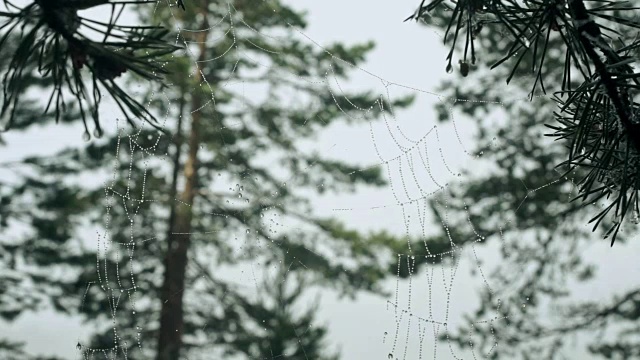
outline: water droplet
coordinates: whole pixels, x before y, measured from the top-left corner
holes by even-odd
[[[469,73],[470,67],[468,63],[464,62],[461,61],[459,64],[460,68],[460,72],[463,77],[466,77]]]
[[[82,137],[84,141],[87,141],[87,143],[90,139],[90,134],[87,132],[85,132]]]
[[[97,138],[101,138],[103,134],[103,132],[101,128],[98,127],[94,129],[93,135]]]
[[[384,335],[388,335],[388,331],[387,333],[385,330]]]
[[[530,39],[524,39],[524,46],[527,48],[529,48],[531,44],[529,40]]]
[[[446,68],[446,72],[450,74],[453,72],[453,68],[451,63],[449,63]]]
[[[388,359],[393,359],[393,354],[389,353],[388,355]]]
[[[251,233],[250,232],[249,228],[248,230],[247,228],[245,232],[247,233],[245,234],[247,234]]]
[[[150,133],[147,137],[148,140],[152,140],[153,137]]]

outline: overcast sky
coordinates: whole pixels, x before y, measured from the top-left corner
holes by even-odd
[[[342,85],[346,88],[377,89],[381,95],[387,92],[381,80],[397,84],[388,87],[392,97],[410,93],[418,94],[418,100],[411,109],[399,113],[396,119],[389,119],[390,123],[398,126],[401,132],[388,130],[384,122],[377,122],[373,127],[375,134],[373,140],[368,126],[349,127],[341,126],[332,127],[311,145],[337,158],[349,154],[349,161],[370,165],[380,163],[374,144],[386,160],[402,154],[392,135],[400,137],[402,133],[416,140],[427,136],[430,150],[433,155],[432,176],[443,183],[456,181],[456,173],[474,160],[464,149],[472,148],[470,127],[439,125],[434,133],[435,113],[433,106],[439,99],[433,92],[440,81],[449,74],[444,72],[446,52],[439,35],[411,22],[403,23],[403,19],[413,12],[420,0],[375,1],[357,0],[288,0],[295,8],[308,11],[310,27],[303,33],[318,44],[340,41],[349,44],[373,40],[377,45],[366,64],[353,73],[352,81]],[[387,306],[387,299],[366,295],[359,296],[356,302],[338,299],[328,291],[323,297],[319,320],[330,327],[330,340],[340,348],[344,359],[386,359],[389,353],[400,359],[417,359],[418,339],[416,321],[410,328],[405,317],[399,325],[392,306]],[[417,236],[423,230],[417,222],[418,213],[402,213],[390,188],[378,190],[365,190],[356,194],[315,198],[314,207],[318,214],[337,216],[348,225],[364,231],[386,229],[398,234],[404,234],[407,214],[413,219],[408,231]],[[399,286],[400,306],[419,316],[426,316],[430,306],[440,321],[455,325],[463,311],[472,311],[478,303],[475,290],[482,285],[481,279],[469,277],[470,260],[468,254],[463,256],[453,284],[448,321],[444,316],[446,309],[446,287],[452,278],[450,274],[435,273],[437,283],[431,287],[434,299],[428,301],[429,284],[423,278],[413,280],[412,284],[404,282]],[[76,342],[88,333],[77,319],[65,317],[49,312],[25,315],[8,327],[0,328],[0,338],[4,336],[27,341],[29,351],[60,355],[71,360],[77,358]],[[17,159],[28,153],[50,153],[75,141],[82,143],[78,129],[58,127],[49,132],[35,132],[27,136],[7,136],[10,147],[0,154],[0,161]],[[400,184],[398,165],[408,174],[409,169],[406,163],[389,165],[393,183]],[[440,343],[437,359],[454,359],[447,345]],[[431,355],[435,343],[432,335],[428,332],[423,344]],[[595,253],[605,248],[625,261],[622,257],[630,254],[596,245]],[[490,246],[479,251],[480,255],[491,260],[494,247]],[[605,269],[605,273],[617,271],[624,266],[617,263]],[[387,283],[389,290],[395,291],[397,282],[393,279]],[[434,191],[436,185],[431,183],[424,186]],[[397,325],[402,334],[395,336]],[[408,304],[409,293],[413,300]]]

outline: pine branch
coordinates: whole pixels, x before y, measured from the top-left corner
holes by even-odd
[[[530,94],[531,99],[538,84],[546,94],[543,82],[543,68],[552,38],[552,32],[557,32],[567,48],[561,94],[569,94],[568,101],[560,101],[562,112],[574,113],[572,118],[556,117],[562,126],[554,128],[556,137],[570,141],[569,160],[559,165],[569,165],[567,172],[574,170],[574,165],[592,168],[587,177],[581,181],[580,196],[583,200],[599,191],[599,197],[611,195],[616,189],[619,196],[615,201],[595,218],[602,220],[615,205],[615,215],[621,219],[616,224],[612,239],[613,244],[621,223],[631,204],[638,201],[635,192],[629,198],[628,191],[640,189],[640,176],[637,172],[640,150],[640,123],[636,123],[635,104],[632,100],[631,91],[640,88],[640,75],[631,68],[632,59],[622,55],[640,47],[640,41],[616,50],[608,43],[603,31],[616,32],[606,26],[597,24],[590,16],[594,16],[640,30],[640,24],[615,15],[604,15],[602,11],[624,11],[631,8],[605,1],[610,4],[590,10],[585,7],[584,0],[551,0],[523,2],[483,0],[450,0],[456,5],[450,14],[428,14],[445,18],[445,42],[448,35],[452,33],[452,46],[447,58],[446,72],[452,72],[452,57],[460,39],[464,44],[464,50],[460,62],[460,75],[468,76],[467,49],[471,49],[471,65],[475,62],[474,41],[483,25],[497,24],[502,27],[501,32],[508,35],[511,44],[506,44],[507,54],[492,65],[491,70],[514,58],[515,65],[505,80],[511,82],[521,64],[527,64],[536,74],[534,86]],[[406,19],[426,18],[427,13],[442,6],[446,6],[445,0],[431,0],[427,5],[423,0],[415,14]],[[571,65],[576,66],[585,79],[577,89],[571,90]],[[596,180],[605,184],[594,191],[592,186]],[[626,151],[618,149],[621,141],[627,145]]]
[[[51,3],[57,8],[71,8],[77,10],[82,10],[101,5],[108,4],[120,5],[141,4],[155,2],[157,1],[152,0],[141,0],[121,1],[99,0],[57,0],[59,1],[44,0]]]
[[[632,123],[630,118],[628,96],[621,96],[618,86],[606,66],[597,53],[594,44],[602,39],[599,25],[589,17],[585,6],[583,0],[569,0],[569,6],[575,23],[580,25],[577,27],[579,38],[602,80],[608,95],[614,106],[617,115],[635,148],[640,154],[640,124],[636,124]],[[615,63],[620,62],[619,56],[608,46],[598,46],[610,63]]]
[[[149,124],[161,131],[153,114],[147,111],[144,106],[134,99],[113,80],[129,70],[145,79],[162,83],[162,76],[167,73],[162,64],[162,57],[180,48],[164,39],[169,31],[158,26],[118,26],[117,22],[122,10],[117,11],[115,7],[154,2],[147,0],[120,1],[116,0],[35,0],[30,4],[14,13],[0,13],[0,19],[5,17],[6,23],[0,23],[0,29],[5,29],[6,33],[0,37],[1,48],[11,34],[18,45],[4,77],[4,97],[0,111],[0,118],[6,130],[11,127],[20,98],[25,71],[36,71],[44,78],[50,78],[54,84],[50,102],[56,97],[55,105],[56,123],[59,119],[64,103],[62,89],[66,85],[77,101],[85,128],[85,138],[90,138],[86,118],[89,113],[95,125],[94,135],[98,137],[102,134],[97,109],[102,98],[99,87],[103,88],[111,94],[128,122],[133,125],[133,118],[146,118]],[[108,23],[101,23],[78,16],[78,11],[100,5],[110,5],[112,14]],[[86,96],[87,90],[81,69],[86,65],[91,75],[90,82],[93,86],[93,104]],[[81,25],[104,35],[103,41],[94,41],[80,31]],[[23,29],[19,35],[15,33],[21,28],[31,29],[26,36]],[[72,66],[69,72],[69,61]]]

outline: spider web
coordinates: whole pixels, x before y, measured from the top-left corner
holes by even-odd
[[[381,108],[384,114],[382,121],[369,121],[370,144],[377,159],[373,166],[383,166],[389,182],[387,201],[376,201],[372,206],[358,207],[343,206],[330,209],[339,216],[348,213],[364,215],[368,212],[380,212],[395,218],[400,217],[408,238],[417,227],[422,236],[426,235],[428,213],[427,200],[449,188],[451,184],[464,179],[461,169],[465,164],[457,159],[478,160],[481,155],[468,152],[459,132],[452,105],[459,101],[486,102],[479,100],[445,98],[439,94],[394,83],[351,64],[331,54],[336,62],[341,62],[380,82],[380,100],[366,108],[358,108],[363,117],[375,107]],[[380,356],[390,359],[432,358],[437,359],[466,357],[449,342],[441,342],[436,338],[450,328],[465,321],[459,311],[468,308],[468,304],[457,302],[455,285],[458,273],[466,260],[463,253],[469,252],[474,263],[466,265],[477,269],[481,275],[478,285],[490,288],[490,279],[484,274],[474,244],[457,247],[457,239],[450,236],[451,251],[433,253],[425,241],[423,248],[414,248],[408,241],[406,252],[397,254],[399,274],[402,266],[407,266],[410,275],[406,281],[398,275],[393,296],[386,301],[385,311],[392,314],[393,320],[387,323],[381,342],[388,350]],[[115,256],[114,262],[118,263],[122,256],[128,256],[134,262],[136,243],[158,239],[136,239],[133,235],[145,204],[157,200],[146,198],[144,181],[138,193],[131,193],[129,187],[117,190],[115,176],[105,187],[106,215],[105,232],[97,234],[99,259]],[[384,98],[391,99],[391,91],[404,90],[451,104],[452,127],[438,126],[426,116],[420,119],[399,119],[386,112]],[[183,55],[191,60],[194,68],[209,66],[220,58],[198,61],[189,41],[182,34],[217,31],[224,34],[218,41],[233,38],[233,45],[219,58],[236,56],[264,68],[269,66],[237,49],[239,29],[247,29],[270,39],[276,37],[261,33],[252,26],[234,16],[237,11],[230,2],[228,15],[207,29],[176,29],[177,41],[183,43],[188,51]],[[129,280],[133,287],[124,287],[117,271],[114,285],[106,262],[98,260],[99,283],[87,285],[87,293],[96,285],[109,296],[112,320],[116,323],[116,311],[123,311],[121,301],[128,299],[131,315],[135,318],[137,293],[134,276]],[[114,243],[109,236],[109,212],[113,206],[123,206],[131,223],[131,243]],[[131,132],[117,122],[120,141],[115,152],[128,151],[130,159],[147,154],[155,154],[157,143],[149,147],[140,146],[137,139],[141,130]],[[134,339],[117,336],[113,349],[81,349],[87,359],[102,353],[106,359],[126,346],[127,341],[135,341],[141,347],[139,326]],[[430,267],[424,275],[412,273],[416,257],[438,258],[442,264],[450,261],[451,265]],[[330,69],[324,79],[317,79],[332,95],[343,92],[344,86]],[[258,273],[254,270],[262,264],[256,254],[256,263],[233,277],[254,284],[259,295]],[[289,219],[278,218],[278,213],[267,214],[270,219],[269,232],[274,234],[296,225]],[[215,107],[216,103],[213,89],[202,70],[198,70],[203,81],[200,85],[210,89],[211,98],[204,106]],[[252,201],[241,197],[244,185],[229,183],[229,190],[237,192],[241,202]],[[505,320],[497,303],[494,316],[487,318],[485,322],[497,322]],[[317,47],[323,47],[300,30],[288,24],[305,40]],[[263,276],[273,282],[283,281],[267,271]],[[114,325],[114,334],[126,333],[128,329],[120,329]],[[287,358],[287,354],[272,354],[272,358]],[[476,243],[486,240],[481,234],[477,233]],[[263,251],[270,251],[269,247],[279,245],[266,243]],[[290,176],[283,183],[295,181],[295,174]],[[222,86],[232,85],[233,79],[229,78]],[[448,232],[446,214],[442,226]],[[206,233],[191,233],[192,236],[206,236]],[[341,107],[336,101],[335,106],[347,116]],[[446,202],[440,205],[446,210],[448,206]],[[512,101],[526,101],[524,97]],[[310,81],[291,73],[304,81]],[[210,229],[216,233],[222,229]]]
[[[341,218],[392,219],[395,227],[399,224],[407,238],[416,235],[426,238],[433,230],[429,226],[433,219],[428,206],[428,200],[446,193],[454,184],[464,181],[471,172],[464,169],[485,166],[480,163],[485,152],[499,151],[499,138],[480,153],[470,153],[469,135],[461,131],[466,122],[452,109],[456,102],[488,102],[482,99],[463,99],[449,98],[437,93],[392,82],[331,54],[335,62],[351,67],[357,74],[379,84],[379,100],[366,108],[356,107],[364,119],[374,108],[383,110],[383,117],[348,133],[360,135],[359,140],[336,137],[339,141],[329,146],[321,146],[322,150],[344,160],[345,150],[354,151],[354,157],[361,155],[368,165],[357,171],[364,171],[374,166],[382,166],[390,185],[367,200],[343,197],[318,202],[332,204],[331,208],[315,208],[315,212],[331,213]],[[449,234],[451,251],[433,252],[427,241],[418,249],[408,241],[406,251],[397,254],[397,277],[391,285],[393,293],[368,320],[383,324],[385,331],[377,335],[375,350],[382,349],[377,358],[398,359],[460,359],[488,357],[493,350],[483,354],[461,350],[451,341],[437,340],[453,327],[469,324],[463,313],[474,307],[477,287],[492,291],[492,278],[480,259],[490,251],[475,246],[486,238],[474,230],[476,240],[458,247],[459,240]],[[161,154],[158,145],[163,137],[170,136],[175,130],[166,125],[172,122],[167,111],[163,126],[170,135],[159,133],[142,141],[139,134],[150,125],[141,120],[139,129],[131,130],[121,119],[115,122],[119,141],[114,150],[115,158],[113,175],[105,182],[105,228],[96,234],[98,254],[96,267],[99,281],[88,283],[82,302],[90,301],[92,291],[103,291],[109,301],[115,341],[113,348],[97,349],[82,346],[80,351],[85,358],[114,358],[131,343],[135,343],[141,348],[154,348],[156,344],[144,344],[139,340],[145,324],[132,329],[123,328],[117,322],[117,312],[128,311],[135,319],[140,295],[136,285],[135,268],[131,268],[131,279],[123,279],[117,266],[110,268],[109,258],[117,265],[126,256],[135,267],[136,247],[145,242],[161,241],[163,237],[137,238],[145,210],[155,202],[166,204],[177,203],[179,199],[149,199],[146,193],[146,176],[129,172],[125,188],[119,188],[120,175],[116,169],[123,166],[119,159],[151,158],[160,155],[169,161],[169,153]],[[217,107],[213,88],[201,69],[215,64],[221,57],[235,57],[235,65],[241,59],[268,70],[270,66],[238,49],[241,31],[250,31],[270,41],[277,40],[278,36],[260,33],[255,27],[236,16],[237,12],[232,3],[228,3],[228,14],[208,29],[175,29],[177,43],[182,43],[187,50],[183,55],[200,74],[190,74],[202,78],[200,86],[210,90],[211,97],[203,107]],[[261,234],[275,235],[299,228],[297,222],[268,209],[260,215],[264,233],[245,228],[233,237],[240,253],[249,241],[256,241],[264,252],[268,252],[279,245]],[[415,94],[433,103],[439,102],[447,104],[452,125],[437,125],[431,109],[422,109],[420,118],[393,115],[386,107],[395,92]],[[285,279],[275,266],[261,274],[257,269],[264,268],[260,254],[254,254],[256,260],[248,266],[227,271],[228,279],[255,287],[255,296],[260,298],[261,284],[281,282]],[[224,34],[207,42],[233,41],[228,51],[216,58],[199,61],[184,33],[215,32]],[[226,203],[241,206],[257,200],[243,196],[244,188],[252,185],[233,180],[250,178],[254,174],[234,174],[222,176],[218,173],[218,190],[228,190],[235,194],[236,199],[227,199]],[[130,241],[126,243],[113,241],[112,211],[113,207],[122,207],[130,224]],[[343,93],[347,88],[330,68],[323,78],[310,80],[293,73],[287,74],[303,81],[324,86],[331,95]],[[238,101],[248,106],[246,92],[250,85],[228,78],[221,86],[239,86]],[[498,300],[492,312],[483,322],[491,324],[505,321],[508,317],[501,312],[502,303]],[[441,265],[432,266],[419,273],[413,271],[416,258],[437,259]],[[301,30],[289,24],[302,40],[319,48],[325,48]],[[449,235],[448,200],[439,203],[444,213],[442,228]],[[473,269],[481,276],[471,279],[465,278],[465,286],[456,286],[461,274]],[[498,110],[506,103],[530,101],[525,96],[493,102]],[[283,169],[283,184],[293,183],[299,174],[289,174]],[[190,236],[206,236],[211,233],[228,231],[219,227],[205,232],[193,232]],[[148,101],[167,101],[168,96],[161,91]],[[518,208],[540,188],[530,189],[523,183],[528,192]],[[264,94],[264,88],[248,89],[254,98]],[[205,119],[219,123],[220,128],[233,128],[235,124],[221,123],[220,119]],[[510,221],[506,215],[505,222],[494,224],[499,233]],[[288,353],[270,354],[273,359],[288,358]],[[400,277],[404,266],[410,275],[406,280]],[[255,51],[271,52],[253,43]],[[133,179],[142,179],[141,186],[132,186]],[[348,116],[339,103],[335,102],[336,108]],[[196,216],[218,216],[214,214],[197,214]],[[526,306],[528,299],[522,299],[522,307]],[[350,342],[349,338],[341,338],[342,343]],[[204,354],[200,354],[202,358],[215,358]],[[504,238],[498,245],[504,249]],[[274,16],[279,16],[278,10],[273,9]],[[177,105],[168,103],[167,109]]]

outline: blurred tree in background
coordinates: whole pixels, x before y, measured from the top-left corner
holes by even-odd
[[[295,39],[292,27],[305,29],[305,17],[277,1],[220,1],[190,0],[183,9],[160,2],[135,8],[144,24],[159,23],[169,29],[190,29],[179,32],[176,45],[158,45],[166,33],[153,26],[154,40],[161,49],[149,56],[135,44],[146,41],[136,38],[117,52],[110,43],[82,42],[88,59],[73,52],[78,35],[55,35],[36,19],[41,10],[57,21],[76,14],[62,5],[79,2],[36,2],[29,7],[41,31],[22,33],[4,31],[3,57],[19,56],[20,71],[14,62],[0,65],[5,73],[21,74],[3,94],[16,133],[59,120],[72,123],[85,119],[81,93],[66,111],[42,114],[42,105],[29,89],[59,88],[55,77],[38,77],[38,57],[23,55],[25,36],[31,50],[53,51],[51,69],[67,81],[70,70],[78,87],[88,73],[95,89],[97,80],[109,88],[114,102],[125,112],[118,99],[142,96],[127,126],[102,130],[96,121],[100,136],[82,147],[70,147],[50,155],[29,157],[11,164],[12,177],[0,180],[0,313],[6,321],[50,305],[57,311],[81,315],[102,330],[77,345],[82,354],[137,359],[217,358],[249,358],[286,356],[291,358],[334,359],[338,356],[326,350],[326,330],[314,320],[315,308],[304,305],[316,290],[328,288],[350,297],[361,291],[383,294],[380,283],[396,266],[396,255],[408,241],[382,233],[365,235],[348,229],[337,220],[314,217],[304,192],[355,191],[357,185],[385,186],[380,170],[326,158],[300,149],[298,142],[339,121],[370,121],[380,116],[381,100],[371,92],[331,93],[325,80],[328,75],[345,80],[351,67],[330,54],[357,65],[363,62],[373,43],[348,46],[338,43],[327,46],[324,51]],[[235,83],[268,85],[268,99],[259,102],[225,85]],[[408,96],[383,105],[386,110],[408,107],[414,99]],[[109,77],[100,71],[100,56],[110,56]],[[285,220],[294,221],[305,231],[279,230]],[[150,83],[144,74],[158,75],[162,71],[165,83]],[[250,282],[242,285],[230,279],[239,271]],[[6,343],[5,349],[20,357],[20,346]],[[118,81],[127,81],[125,94],[118,92]],[[117,2],[89,4],[115,9]],[[64,26],[61,33],[79,30]],[[363,117],[361,109],[372,107]],[[274,167],[273,156],[281,168]]]
[[[585,226],[585,217],[610,229],[605,233],[593,227],[598,236],[609,236],[624,246],[637,231],[638,147],[636,90],[638,74],[632,70],[638,59],[638,10],[625,1],[540,0],[532,1],[423,1],[413,18],[445,33],[445,43],[452,47],[449,56],[443,63],[443,71],[452,72],[457,60],[458,75],[439,86],[439,93],[453,100],[437,105],[440,121],[449,121],[451,106],[456,116],[465,115],[477,125],[475,154],[479,172],[468,171],[469,181],[448,187],[447,192],[430,200],[436,216],[448,218],[447,232],[452,228],[457,246],[498,242],[502,257],[489,279],[489,286],[481,291],[481,307],[468,316],[468,326],[450,330],[441,340],[454,342],[480,356],[496,359],[564,359],[563,347],[575,334],[588,341],[588,351],[603,358],[632,359],[640,356],[637,321],[640,317],[640,289],[632,287],[625,293],[600,293],[588,299],[580,299],[572,292],[579,284],[593,280],[597,269],[589,256],[589,247],[596,238]]]

